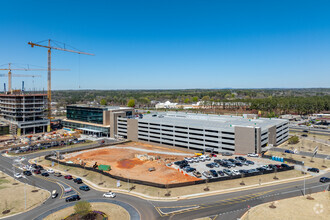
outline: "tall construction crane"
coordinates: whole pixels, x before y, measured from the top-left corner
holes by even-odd
[[[10,78],[11,77],[34,77],[32,78],[37,77],[41,77],[41,75],[33,75],[19,74],[11,74]],[[8,76],[9,78],[9,74],[0,74],[0,77],[7,77]],[[9,91],[12,92],[11,89],[12,91],[11,84],[10,87]]]
[[[49,69],[42,69],[36,68],[38,69],[24,68],[12,68],[12,63],[8,63],[8,68],[0,68],[0,70],[4,70],[8,71],[8,91],[11,92],[12,92],[12,71],[46,71]],[[66,71],[69,69],[53,69],[53,71]],[[23,77],[23,75],[15,74],[15,76],[22,77]],[[30,75],[25,75],[28,76]]]
[[[64,51],[68,52],[81,54],[90,55],[94,56],[94,54],[84,52],[76,50],[67,49],[65,48],[65,44],[63,44],[63,47],[58,46],[58,47],[51,46],[51,42],[53,42],[58,45],[57,43],[61,43],[50,39],[48,39],[48,45],[42,45],[40,44],[41,42],[34,43],[30,41],[30,42],[27,43],[33,48],[35,46],[41,47],[48,48],[48,73],[47,86],[48,108],[48,118],[51,119],[51,49]],[[44,42],[46,41],[41,41]]]

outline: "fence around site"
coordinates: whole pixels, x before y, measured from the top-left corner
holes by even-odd
[[[254,173],[250,173],[244,174],[244,176],[240,175],[234,176],[225,176],[216,178],[206,179],[201,179],[201,180],[185,182],[181,183],[163,184],[146,181],[133,179],[129,179],[124,177],[113,175],[109,173],[102,170],[95,169],[91,167],[85,167],[79,164],[76,164],[66,163],[50,157],[54,156],[52,155],[47,155],[45,158],[46,160],[53,161],[56,163],[67,166],[72,167],[80,168],[99,173],[105,176],[111,177],[111,178],[126,182],[134,183],[149,186],[160,188],[171,188],[187,186],[206,183],[209,182],[216,182],[228,180],[233,179],[238,179],[238,178],[254,176],[259,175],[272,173],[276,172],[280,172],[288,170],[293,170],[295,166],[292,166],[274,171],[276,170],[266,170],[262,172]]]

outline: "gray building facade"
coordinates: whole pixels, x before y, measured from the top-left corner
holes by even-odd
[[[126,117],[117,118],[117,135],[121,136],[130,140],[137,141],[142,141],[171,146],[182,147],[190,149],[214,151],[215,152],[230,152],[238,154],[256,153],[260,153],[265,150],[267,146],[273,145],[277,145],[288,139],[288,121],[283,119],[265,118],[252,119],[239,116],[210,115],[198,114],[175,113],[167,112],[169,113],[148,114],[141,118],[124,118]]]

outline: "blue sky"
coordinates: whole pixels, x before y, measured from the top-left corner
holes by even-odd
[[[1,1],[0,26],[0,65],[9,62],[47,67],[47,50],[43,48],[32,48],[26,43],[30,41],[37,42],[50,38],[73,46],[83,51],[94,53],[95,57],[52,50],[52,67],[72,69],[68,72],[52,72],[52,89],[174,89],[197,88],[273,88],[330,87],[330,1],[301,1],[262,0],[258,1],[248,0],[206,0],[126,1],[59,1]],[[38,88],[46,88],[46,72],[21,72],[14,72],[20,74],[42,74],[41,78],[36,79],[26,78],[14,78],[14,87],[18,88],[24,79],[27,89]],[[4,82],[8,82],[6,78],[1,77],[0,91]]]

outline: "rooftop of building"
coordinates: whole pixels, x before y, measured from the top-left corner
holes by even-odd
[[[47,94],[37,93],[36,94],[32,93],[19,93],[9,94],[1,93],[0,96],[3,97],[26,97],[41,96],[47,96]]]
[[[129,109],[133,110],[133,108],[129,107],[113,106],[96,105],[82,104],[70,104],[72,105],[68,105],[67,107],[71,106],[75,107],[90,108],[97,108],[99,109],[111,111],[112,110],[129,110]]]
[[[156,113],[144,115],[142,119],[138,120],[142,122],[145,121],[151,123],[157,123],[173,125],[189,127],[198,128],[233,131],[235,126],[246,127],[260,127],[262,131],[269,128],[279,124],[287,122],[287,120],[274,118],[265,118],[249,119],[243,116],[219,115],[195,114],[191,113],[173,112],[163,112],[161,113]]]

